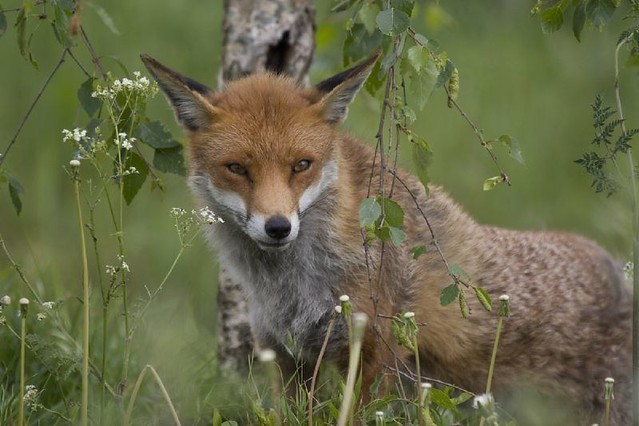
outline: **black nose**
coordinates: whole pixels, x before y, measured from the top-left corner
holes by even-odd
[[[286,237],[290,234],[291,228],[291,224],[289,220],[285,217],[277,215],[270,218],[266,221],[265,226],[265,230],[266,234],[272,238],[277,239],[282,239]]]

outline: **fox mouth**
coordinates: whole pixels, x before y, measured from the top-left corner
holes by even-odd
[[[261,249],[267,251],[282,251],[286,249],[290,246],[291,242],[292,241],[285,241],[267,242],[256,240],[256,242],[260,248]]]

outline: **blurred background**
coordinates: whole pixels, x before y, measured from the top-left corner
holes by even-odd
[[[484,179],[500,174],[460,114],[447,107],[444,91],[436,92],[417,119],[416,131],[427,139],[434,153],[431,179],[444,187],[478,222],[511,228],[563,230],[579,233],[594,239],[625,263],[630,257],[631,228],[628,199],[595,194],[590,187],[591,179],[573,161],[589,150],[593,135],[591,103],[601,93],[605,104],[614,105],[614,49],[618,36],[621,13],[608,29],[586,29],[577,43],[567,23],[559,32],[543,35],[538,18],[529,14],[533,1],[472,2],[453,0],[439,3],[421,2],[415,25],[424,34],[437,41],[460,71],[459,103],[489,139],[508,133],[519,141],[526,164],[522,165],[509,158],[506,151],[497,146],[500,162],[511,178],[512,186],[500,185],[489,193],[482,190]],[[80,321],[81,269],[80,248],[71,180],[63,168],[72,157],[71,146],[62,143],[61,129],[86,126],[87,118],[75,95],[85,76],[68,59],[46,90],[2,167],[24,186],[22,214],[16,215],[5,186],[0,190],[0,231],[7,247],[45,300],[63,301],[70,324]],[[221,49],[222,1],[113,0],[99,4],[86,3],[81,22],[98,54],[116,79],[124,76],[118,61],[130,71],[144,71],[138,54],[147,53],[170,67],[215,88]],[[134,365],[152,364],[157,368],[178,405],[197,413],[196,380],[210,373],[214,361],[217,271],[214,256],[200,239],[183,256],[159,297],[151,306],[133,343]],[[150,190],[149,180],[126,213],[125,229],[132,301],[146,294],[145,286],[156,287],[180,248],[169,212],[172,207],[191,208],[191,198],[183,178],[165,174],[166,191]],[[9,27],[0,40],[0,151],[4,149],[62,51],[44,22],[30,44],[40,69],[36,71],[17,51],[14,13],[7,12]],[[317,2],[317,49],[310,79],[316,82],[343,69],[341,51],[346,15],[329,13],[330,2]],[[363,92],[358,96],[343,127],[362,139],[373,143],[380,101]],[[639,102],[637,68],[623,68],[621,82],[625,113],[631,127],[638,127]],[[18,298],[28,294],[4,255],[0,252],[0,293]],[[165,100],[159,94],[149,105],[148,116],[164,121],[176,138],[185,141]],[[116,249],[107,216],[98,214],[98,232],[104,246],[104,263],[114,264]],[[81,62],[90,70],[90,57],[80,48],[75,49]],[[3,1],[4,8],[20,7],[21,1]],[[105,12],[113,20],[110,28],[99,15]],[[33,326],[44,332],[46,321]],[[408,156],[402,164],[412,167]]]

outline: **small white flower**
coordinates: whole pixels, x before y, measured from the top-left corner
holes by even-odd
[[[139,79],[141,75],[142,74],[138,71],[134,71],[133,74],[133,76],[137,79]]]
[[[334,308],[335,312],[339,314],[343,313],[342,312],[342,306],[340,305],[336,305]]]
[[[340,296],[339,300],[342,302],[348,302],[350,299],[348,295],[343,295],[341,296]]]
[[[261,351],[260,351],[258,355],[258,357],[259,361],[264,363],[271,362],[275,361],[276,357],[276,352],[271,349],[265,349]]]
[[[55,304],[55,302],[51,301],[46,301],[48,302],[43,302],[42,305],[45,308],[50,310],[54,308]]]
[[[10,305],[12,300],[11,301],[11,297],[7,295],[6,295],[1,298],[0,299],[0,305],[5,306]]]
[[[70,160],[69,165],[72,167],[79,167],[80,165],[80,161],[76,159],[72,159],[74,160]]]
[[[110,265],[106,265],[105,268],[107,274],[111,276],[114,276],[117,272],[117,271],[115,267]]]
[[[47,318],[47,314],[43,312],[41,312],[36,315],[36,319],[39,321],[41,321]]]
[[[174,207],[176,208],[172,208],[170,211],[171,216],[176,217],[180,217],[187,213],[186,212],[184,209],[178,208]]]
[[[405,319],[411,319],[415,317],[415,313],[411,311],[408,311],[403,314],[403,315]]]
[[[199,210],[199,215],[202,220],[206,223],[211,224],[221,222],[223,222],[206,206]]]
[[[502,301],[509,301],[509,296],[505,294],[504,294],[500,296],[499,295],[499,300]]]
[[[486,394],[481,394],[474,397],[473,401],[472,406],[474,409],[478,409],[482,407],[487,407],[491,404],[493,403],[493,397],[491,393],[484,393]]]
[[[19,304],[22,305],[28,305],[30,303],[29,300],[30,299],[24,298],[20,298],[19,300]]]

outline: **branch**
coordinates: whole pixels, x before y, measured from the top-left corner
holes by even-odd
[[[24,116],[19,126],[10,142],[8,144],[3,154],[0,154],[0,164],[1,166],[12,147],[15,143],[23,128],[25,124],[42,95],[44,91],[45,91],[54,75],[56,74],[62,64],[65,60],[65,56],[69,51],[69,49],[64,49],[63,53],[47,78],[44,84]]]

